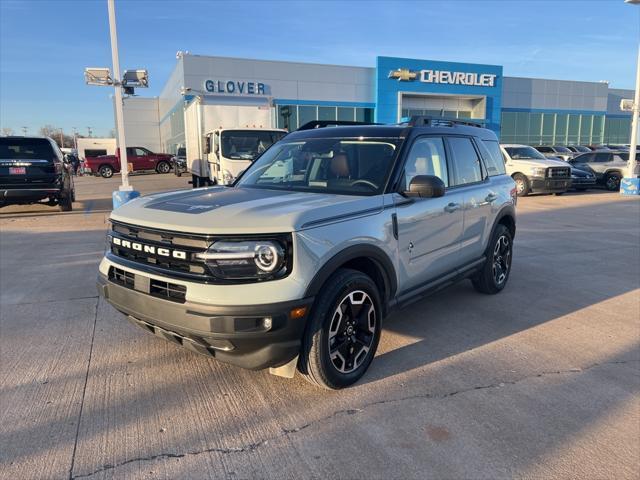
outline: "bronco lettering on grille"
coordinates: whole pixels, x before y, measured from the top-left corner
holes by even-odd
[[[167,248],[157,247],[153,246],[121,239],[117,237],[111,236],[111,243],[120,247],[151,254],[166,257],[170,257],[182,260],[187,260],[187,252],[179,250],[172,250]]]

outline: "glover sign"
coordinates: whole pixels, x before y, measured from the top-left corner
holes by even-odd
[[[260,82],[240,81],[229,80],[227,81],[216,81],[208,79],[204,83],[205,90],[210,93],[245,95],[265,95],[265,84]]]

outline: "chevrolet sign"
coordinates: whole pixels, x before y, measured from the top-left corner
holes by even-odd
[[[182,260],[187,260],[187,252],[179,250],[175,250],[162,247],[158,247],[122,239],[114,236],[109,236],[110,243],[119,247],[141,252],[164,257],[169,257]]]
[[[427,83],[490,87],[494,87],[497,75],[493,74],[488,74],[457,72],[424,69],[419,71],[412,71],[408,69],[401,68],[393,70],[389,73],[388,78],[396,79],[399,81],[414,81],[417,77],[420,82]]]

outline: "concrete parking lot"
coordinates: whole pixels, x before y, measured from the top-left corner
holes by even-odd
[[[223,365],[160,340],[129,324],[95,293],[96,268],[103,251],[111,193],[119,179],[78,178],[75,211],[63,214],[50,207],[11,207],[0,210],[0,478],[404,478],[639,478],[640,470],[640,201],[601,191],[560,196],[537,196],[520,199],[512,276],[506,290],[498,296],[481,296],[466,281],[388,317],[376,360],[361,383],[341,392],[320,391],[298,377],[290,380]],[[132,177],[133,185],[146,192],[186,187],[186,179],[167,174]]]

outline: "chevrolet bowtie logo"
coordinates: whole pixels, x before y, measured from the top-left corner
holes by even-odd
[[[388,78],[396,79],[399,81],[409,81],[413,80],[417,77],[417,73],[409,70],[409,69],[400,68],[396,70],[392,70],[389,74]]]

